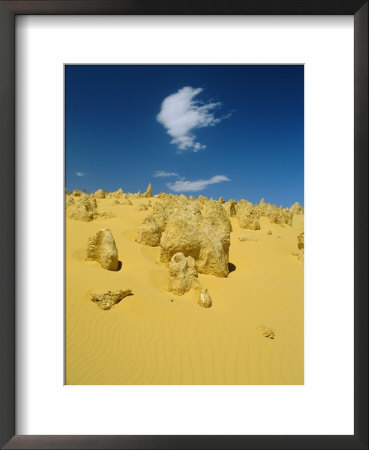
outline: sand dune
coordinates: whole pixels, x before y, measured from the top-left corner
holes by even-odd
[[[295,204],[292,225],[273,223],[269,217],[260,215],[260,230],[241,229],[237,216],[230,217],[231,226],[229,254],[230,271],[227,277],[218,277],[211,274],[198,273],[199,282],[207,288],[212,299],[211,308],[202,308],[198,303],[199,292],[193,288],[180,297],[168,291],[169,275],[168,266],[160,261],[160,248],[141,244],[135,240],[144,217],[152,212],[152,206],[144,211],[139,205],[166,201],[161,198],[129,197],[131,204],[113,204],[114,199],[125,201],[123,192],[103,196],[102,191],[96,197],[97,208],[91,221],[77,220],[66,213],[66,383],[79,385],[88,384],[304,384],[304,270],[303,259],[293,255],[298,243],[297,236],[304,230],[304,214]],[[118,271],[104,270],[97,261],[86,261],[85,257],[88,239],[102,229],[109,229],[114,237],[120,263]],[[128,289],[132,292],[109,310],[101,310],[90,298],[94,294]],[[278,212],[278,222],[283,214]],[[150,195],[150,188],[144,195]]]

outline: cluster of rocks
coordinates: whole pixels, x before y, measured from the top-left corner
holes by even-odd
[[[100,229],[95,235],[91,236],[88,240],[86,254],[86,260],[98,262],[105,270],[115,271],[119,270],[118,250],[113,235],[109,229]],[[101,310],[109,310],[127,296],[133,294],[129,288],[125,290],[109,291],[98,294],[92,294],[90,298]]]
[[[176,195],[168,193],[152,194],[152,187],[150,183],[145,192],[125,193],[121,188],[110,193],[101,189],[91,194],[77,190],[66,196],[67,217],[78,220],[91,221],[100,215],[97,211],[97,200],[111,198],[114,205],[132,205],[132,199],[145,198],[155,198],[160,200],[152,203],[150,199],[144,203],[136,204],[136,211],[151,211],[144,217],[135,240],[141,244],[160,248],[160,261],[169,267],[169,291],[177,295],[182,295],[192,289],[199,293],[199,304],[204,307],[211,307],[212,301],[206,287],[199,282],[198,273],[213,275],[219,277],[227,277],[229,273],[229,256],[231,225],[230,218],[236,217],[240,228],[252,230],[260,230],[260,216],[268,217],[271,223],[291,226],[294,214],[304,214],[304,208],[297,202],[289,208],[278,207],[262,200],[257,205],[243,199],[238,202],[232,198],[226,202],[222,196],[217,200],[200,195],[197,199],[192,196]],[[105,270],[119,270],[118,252],[113,235],[109,229],[102,229],[88,239],[86,260],[97,261]],[[113,292],[109,291],[98,296],[94,294],[92,300],[102,309],[110,309],[112,305],[121,300],[122,293],[131,292],[131,290]],[[298,235],[298,251],[295,252],[301,262],[304,257],[304,232]],[[240,236],[239,241],[257,240],[246,236]],[[273,234],[269,229],[268,234]]]
[[[94,220],[98,216],[97,207],[97,203],[94,197],[83,193],[83,195],[73,195],[74,193],[71,196],[67,197],[66,204],[67,210],[67,214],[68,218],[77,220],[86,221],[88,222]]]
[[[136,239],[138,243],[153,246],[160,246],[160,260],[168,266],[172,258],[176,253],[183,253],[186,257],[190,256],[195,260],[197,272],[205,274],[210,274],[220,277],[226,277],[229,271],[228,267],[229,255],[231,224],[226,212],[220,202],[212,201],[202,204],[198,201],[194,201],[179,197],[162,203],[157,202],[153,205],[152,213],[145,217],[139,229]]]
[[[115,191],[110,193],[106,191],[104,191],[100,189],[96,191],[93,195],[97,198],[104,198],[123,199],[140,198],[140,197],[144,198],[148,198],[152,197],[152,187],[151,183],[149,183],[145,192],[141,193],[140,189],[137,193],[125,193],[120,187],[119,189]]]
[[[281,225],[292,225],[293,217],[294,212],[289,209],[282,206],[278,207],[275,205],[267,203],[262,198],[259,204],[252,205],[252,203],[242,200],[238,203],[237,213],[240,209],[239,217],[239,223],[240,227],[244,228],[257,230],[260,229],[259,218],[263,216],[269,218],[270,222]],[[298,210],[303,213],[303,208],[297,202],[294,204],[295,210]],[[298,204],[301,209],[298,209]]]
[[[67,212],[67,217],[71,219],[85,221],[89,222],[95,219],[99,216],[111,216],[110,214],[104,213],[98,213],[97,204],[96,200],[99,200],[109,198],[113,199],[112,206],[121,205],[132,205],[132,201],[130,199],[139,197],[146,198],[152,197],[152,187],[151,182],[144,193],[139,192],[134,194],[130,193],[124,193],[121,188],[114,192],[110,193],[104,190],[99,189],[94,193],[89,194],[85,191],[75,190],[71,193],[66,192],[66,199],[65,204]],[[150,201],[146,204],[140,204],[137,208],[138,211],[145,211],[151,206]]]

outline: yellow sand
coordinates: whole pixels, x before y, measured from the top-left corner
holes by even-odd
[[[261,231],[244,230],[238,227],[236,218],[231,218],[233,229],[231,236],[230,261],[236,267],[226,279],[200,274],[199,279],[207,287],[213,302],[212,308],[202,308],[197,303],[197,295],[194,290],[180,297],[168,293],[168,268],[159,262],[160,249],[141,245],[133,241],[144,216],[150,211],[137,212],[134,207],[148,199],[132,199],[133,206],[125,205],[112,206],[113,199],[98,200],[99,210],[113,213],[113,218],[99,218],[91,222],[66,219],[66,384],[82,385],[113,384],[300,384],[304,384],[304,267],[290,251],[297,249],[297,234],[303,230],[303,215],[294,215],[293,226],[271,224],[267,218],[261,217]],[[122,268],[116,272],[104,270],[98,263],[84,261],[87,238],[101,228],[110,228],[116,241]],[[100,310],[90,299],[90,294],[119,289],[131,289],[134,295],[125,298],[109,311]],[[262,335],[266,328],[275,332],[275,340]],[[258,239],[240,242],[238,236],[245,236]],[[269,229],[273,235],[266,235]]]

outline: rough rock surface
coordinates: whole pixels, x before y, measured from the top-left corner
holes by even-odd
[[[181,252],[186,256],[191,256],[196,260],[198,260],[201,246],[201,240],[199,234],[198,224],[190,221],[185,217],[175,216],[169,220],[160,241],[161,250],[160,257],[161,261],[168,264],[174,254]]]
[[[229,260],[230,234],[232,227],[228,217],[222,205],[216,202],[210,202],[204,205],[203,214],[203,220],[199,229],[203,232],[200,234],[201,240],[199,258],[197,262],[198,271],[205,274],[212,274],[221,277],[226,277],[229,272],[228,264]]]
[[[210,296],[206,287],[204,286],[202,286],[202,287],[199,298],[199,302],[200,306],[207,308],[211,307],[212,305],[212,300]]]
[[[86,195],[79,197],[77,195],[75,202],[69,207],[67,216],[72,219],[86,221],[91,221],[98,216],[97,211],[97,204],[95,199],[90,197]]]
[[[185,257],[191,256],[196,262],[197,270],[201,273],[211,274],[221,277],[226,277],[229,271],[228,266],[230,239],[230,234],[232,227],[226,211],[218,201],[207,201],[202,203],[195,199],[190,200],[182,195],[178,197],[171,194],[159,195],[163,202],[154,202],[152,210],[152,214],[144,219],[135,241],[148,245],[156,246],[160,243],[160,260],[168,265],[175,253],[183,253]]]
[[[136,237],[136,241],[141,244],[152,246],[159,246],[161,237],[161,232],[159,227],[155,219],[152,215],[147,215],[144,219],[139,229],[138,233]]]
[[[133,292],[129,289],[125,290],[109,291],[99,294],[92,294],[91,299],[100,309],[105,310],[109,310],[118,303],[124,298]]]
[[[230,199],[232,200],[228,200],[223,206],[229,218],[230,217],[235,217],[236,215],[236,207],[237,203],[236,200]]]
[[[219,234],[229,234],[232,230],[232,226],[227,214],[225,210],[222,205],[217,202],[209,202],[204,205],[202,212],[202,216],[205,222],[212,225],[217,229]]]
[[[95,261],[99,262],[104,269],[115,271],[118,270],[118,253],[114,238],[110,230],[108,229],[101,229],[93,236],[88,239],[88,243],[86,255],[86,259]]]
[[[195,260],[191,256],[185,257],[183,253],[175,253],[172,258],[169,265],[169,291],[177,295],[182,295],[190,290],[198,281],[197,271],[196,269]]]
[[[191,256],[195,259],[198,272],[206,274],[211,274],[221,277],[226,277],[229,271],[228,266],[231,224],[222,206],[217,202],[213,202],[205,206],[202,217],[200,206],[194,202],[187,202],[179,201],[178,204],[171,204],[167,207],[169,219],[162,235],[160,244],[161,248],[160,260],[167,264],[175,253],[181,252],[186,256]]]
[[[253,206],[250,202],[245,201],[241,201],[237,206],[237,216],[240,227],[245,229],[256,230],[260,230],[259,215],[258,211]]]

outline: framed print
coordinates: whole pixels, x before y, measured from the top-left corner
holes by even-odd
[[[1,180],[4,197],[1,225],[2,264],[1,345],[1,445],[5,448],[367,448],[367,288],[368,6],[364,1],[322,2],[222,2],[130,3],[124,1],[5,1],[1,2]]]
[[[65,65],[66,251],[66,325],[65,384],[72,385],[303,385],[303,334],[304,212],[303,175],[304,67],[300,65]],[[224,164],[224,150],[232,138],[232,160]],[[244,182],[251,177],[262,179],[264,194],[261,198],[257,182]],[[138,124],[148,131],[140,139],[133,124]],[[113,338],[109,352],[104,349],[109,332]],[[217,97],[222,93],[221,101],[209,101],[207,91]],[[263,143],[259,126],[269,131]],[[128,172],[122,177],[123,166],[130,166],[131,180]],[[254,123],[249,111],[259,111]],[[284,371],[282,362],[287,360],[290,370]],[[100,149],[108,146],[109,157]],[[80,248],[83,241],[87,242],[87,250]],[[283,340],[290,345],[273,345]],[[208,142],[200,141],[200,132]]]

